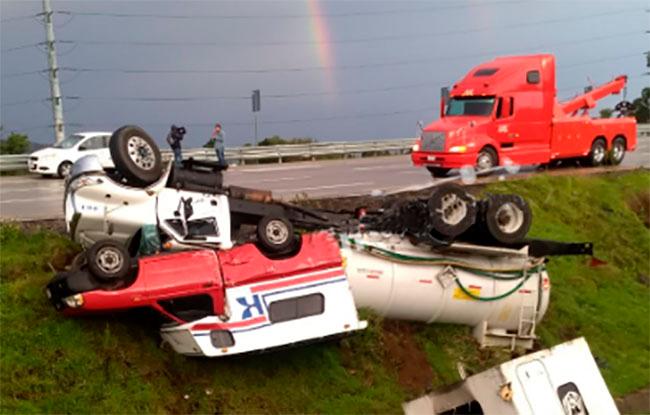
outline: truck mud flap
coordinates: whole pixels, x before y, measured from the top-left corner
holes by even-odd
[[[534,257],[556,256],[569,255],[593,255],[593,243],[589,242],[581,243],[568,243],[539,239],[526,239],[523,243],[529,246],[529,254]]]

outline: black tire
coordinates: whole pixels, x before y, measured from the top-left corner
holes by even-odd
[[[625,156],[626,148],[626,142],[623,137],[619,136],[620,137],[616,137],[612,143],[612,145],[608,155],[608,163],[612,165],[619,165],[623,160]]]
[[[216,193],[221,191],[223,187],[223,173],[220,171],[203,171],[189,170],[182,167],[174,166],[168,179],[167,186],[172,188],[209,193]]]
[[[476,162],[476,167],[477,171],[487,170],[494,167],[498,166],[498,156],[496,152],[493,148],[489,147],[483,147],[480,151],[477,157]]]
[[[477,207],[475,199],[460,186],[452,183],[447,183],[436,187],[428,201],[429,215],[429,220],[432,230],[439,235],[445,238],[454,238],[460,235],[469,229],[474,223],[476,219]]]
[[[273,253],[283,252],[291,247],[294,242],[294,232],[293,225],[285,217],[273,215],[266,215],[258,222],[257,229],[257,233],[258,241],[262,249],[268,252]]]
[[[142,129],[136,126],[123,126],[115,131],[111,136],[109,146],[112,159],[117,169],[130,185],[145,187],[153,183],[159,179],[162,173],[162,160],[160,151],[154,140]]]
[[[592,145],[591,149],[586,159],[587,162],[590,166],[595,167],[602,165],[606,160],[607,149],[606,148],[606,141],[601,138],[595,140]]]
[[[72,167],[72,163],[69,161],[64,161],[58,166],[57,170],[57,174],[59,178],[61,178],[65,179],[70,173],[70,171]]]
[[[70,270],[72,271],[76,271],[80,270],[86,266],[87,266],[87,257],[85,252],[80,252],[74,257],[70,266]]]
[[[430,172],[431,176],[435,178],[438,177],[442,177],[446,176],[451,169],[449,168],[435,167],[427,166],[426,169]]]
[[[519,195],[506,194],[504,195],[490,195],[485,202],[485,207],[481,221],[490,237],[500,243],[507,244],[515,244],[523,241],[530,228],[532,221],[532,213],[527,202]]]
[[[118,281],[123,279],[128,275],[131,264],[131,258],[126,248],[121,244],[111,240],[102,240],[94,243],[86,252],[88,267],[91,273],[100,280],[107,281]]]

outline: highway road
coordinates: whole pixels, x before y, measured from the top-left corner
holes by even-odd
[[[234,166],[225,173],[225,184],[271,190],[275,197],[289,201],[294,198],[305,196],[313,198],[389,193],[431,185],[433,180],[425,169],[412,167],[409,156],[393,156],[387,157],[258,165],[252,166]],[[58,218],[63,216],[62,207],[63,180],[32,176],[0,177],[0,220],[15,220]],[[637,151],[627,154],[622,165],[630,167],[650,167],[650,140],[640,140]]]

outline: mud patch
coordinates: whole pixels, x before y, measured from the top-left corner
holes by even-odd
[[[385,363],[389,369],[397,373],[399,384],[410,393],[417,394],[421,394],[431,389],[433,377],[433,373],[428,361],[425,353],[419,346],[413,334],[414,328],[414,324],[401,321],[385,320],[383,324],[383,333],[382,337],[384,345]]]
[[[632,197],[627,201],[628,206],[632,209],[639,218],[642,221],[646,228],[650,228],[650,190],[645,190],[640,192]]]
[[[646,414],[650,413],[650,386],[616,399],[616,404],[621,414]]]

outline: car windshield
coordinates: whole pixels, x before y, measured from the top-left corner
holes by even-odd
[[[67,149],[72,147],[76,145],[79,141],[83,139],[84,137],[80,135],[73,134],[68,137],[59,143],[54,145],[53,147],[56,148],[60,148]]]
[[[492,112],[495,100],[494,97],[464,97],[462,98],[453,98],[449,100],[447,107],[446,116],[489,116]]]

